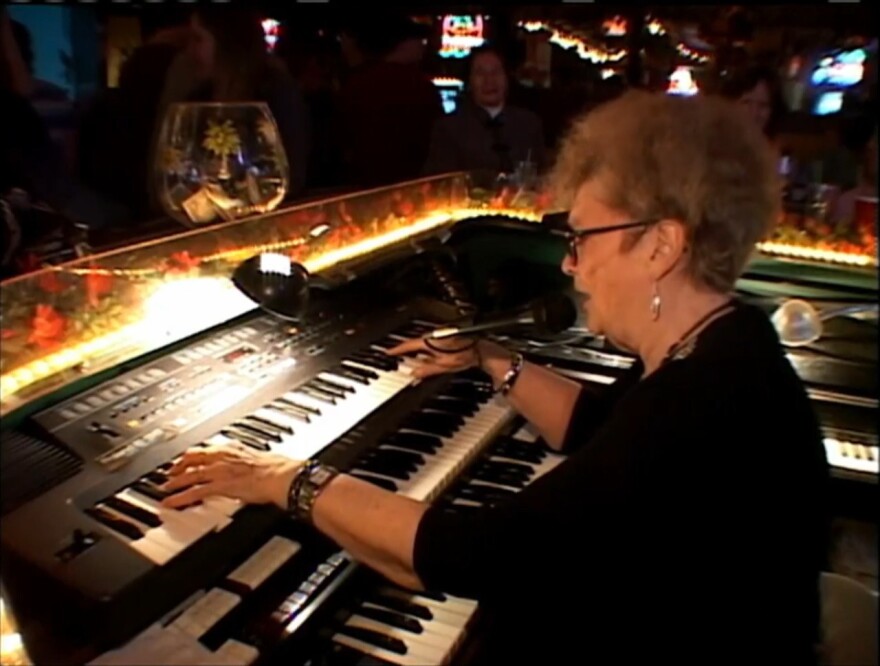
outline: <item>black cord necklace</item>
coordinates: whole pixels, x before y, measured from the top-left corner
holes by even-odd
[[[726,314],[734,309],[734,301],[728,300],[709,311],[696,322],[673,344],[669,348],[661,364],[662,365],[672,360],[678,360],[687,357],[694,350],[699,332],[714,320]]]

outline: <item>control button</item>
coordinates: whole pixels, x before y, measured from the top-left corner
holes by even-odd
[[[128,378],[124,380],[124,384],[132,390],[137,390],[143,386],[142,382],[132,377],[133,378]]]
[[[89,396],[85,399],[88,404],[94,407],[100,407],[105,404],[105,400],[97,396],[93,395],[94,396]]]
[[[63,409],[59,412],[64,419],[68,420],[77,419],[77,414],[73,411],[69,409]]]
[[[183,365],[190,363],[191,359],[182,353],[180,353],[172,356],[173,359],[177,361]]]
[[[129,390],[126,386],[118,384],[112,387],[113,392],[119,395],[123,395],[128,394]]]
[[[141,373],[143,374],[138,375],[137,379],[143,384],[149,384],[153,382],[153,377],[146,373]]]
[[[166,376],[168,374],[160,368],[151,368],[147,370],[147,374],[153,377],[158,378]]]
[[[114,393],[111,389],[107,389],[100,392],[100,397],[107,401],[112,401],[116,399],[116,395]]]
[[[77,402],[72,405],[72,407],[76,412],[83,413],[88,413],[92,410],[89,406],[81,402]]]

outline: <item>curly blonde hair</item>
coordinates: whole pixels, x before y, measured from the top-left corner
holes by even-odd
[[[731,103],[720,98],[698,96],[685,98],[632,90],[576,120],[562,144],[550,180],[558,203],[568,209],[581,184],[598,178],[603,187],[605,203],[638,219],[673,219],[681,221],[687,229],[689,249],[688,268],[693,279],[722,293],[731,290],[744,268],[756,243],[766,235],[776,220],[782,199],[773,153],[763,134]],[[625,243],[631,246],[642,231],[629,235]]]

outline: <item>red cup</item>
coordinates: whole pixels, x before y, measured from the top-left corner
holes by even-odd
[[[854,221],[856,229],[860,231],[872,231],[876,229],[877,223],[878,197],[858,197],[855,202],[854,209]]]

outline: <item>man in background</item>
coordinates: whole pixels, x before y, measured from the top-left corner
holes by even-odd
[[[383,17],[380,25],[375,25],[378,18],[355,20],[344,30],[342,40],[343,53],[353,70],[340,90],[339,113],[343,156],[347,179],[353,186],[376,186],[419,177],[426,158],[432,125],[443,114],[441,97],[430,78],[422,69],[427,39],[427,31],[409,19],[401,17]]]

